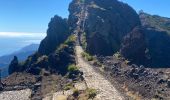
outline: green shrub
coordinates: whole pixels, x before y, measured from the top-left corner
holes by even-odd
[[[82,46],[85,51],[87,47],[87,46],[86,33],[84,31],[82,38]]]
[[[59,51],[64,49],[65,48],[69,47],[69,45],[74,43],[76,40],[76,36],[74,35],[70,35],[67,39],[63,44],[59,44],[61,45],[57,48],[57,52],[59,52]]]
[[[66,86],[65,84],[64,90],[69,90],[73,88],[72,84],[67,84]]]
[[[86,60],[90,61],[93,61],[94,60],[93,56],[92,56],[89,54],[85,52],[84,52],[81,54],[83,58],[84,57]]]
[[[84,59],[86,57],[86,53],[84,52],[81,53],[81,54]]]
[[[78,97],[79,93],[79,90],[78,89],[74,89],[73,94],[74,97]]]
[[[96,97],[97,93],[98,92],[94,89],[88,89],[89,100],[90,99],[92,99]]]
[[[122,58],[121,57],[121,54],[118,52],[113,55],[118,59]]]
[[[69,44],[69,43],[77,41],[76,40],[76,36],[74,35],[69,36],[68,39],[63,43],[67,45]]]
[[[78,67],[75,65],[73,64],[68,66],[68,70],[69,72],[73,72],[78,70]]]

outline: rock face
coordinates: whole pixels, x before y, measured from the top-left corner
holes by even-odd
[[[15,71],[19,70],[18,65],[18,59],[15,55],[14,58],[11,62],[9,66],[9,68],[8,73],[11,74],[14,72],[17,72]]]
[[[147,47],[146,46],[145,38],[144,29],[140,27],[135,27],[137,28],[134,28],[132,32],[131,32],[126,36],[124,37],[120,51],[121,54],[125,57],[132,60],[137,63],[140,63],[145,62],[146,57],[145,59],[146,52],[145,54],[145,52]]]
[[[70,8],[69,9],[70,13],[69,22],[75,26],[75,24],[73,23],[77,22],[79,16],[82,14],[81,11],[84,10],[85,15],[84,15],[86,18],[85,23],[85,27],[83,27],[85,31],[87,40],[87,51],[92,54],[107,55],[112,55],[112,54],[120,49],[121,42],[124,36],[132,30],[135,26],[140,25],[140,21],[138,16],[136,12],[129,6],[128,5],[123,3],[116,0],[85,0],[83,1],[84,5],[82,5],[82,0],[72,0],[74,1],[70,4]]]
[[[62,19],[62,18],[56,15],[56,16],[53,17],[50,22],[48,26],[47,35],[43,41],[41,43],[38,51],[40,54],[44,54],[46,55],[50,54],[50,53],[55,51],[58,46],[66,40],[69,34],[69,28],[67,22],[67,20],[66,19]]]
[[[154,67],[170,67],[170,52],[169,54],[170,48],[169,46],[170,42],[170,36],[167,32],[163,31],[162,31],[155,29],[151,28],[153,29],[146,29],[145,32],[147,45],[149,52],[149,58],[150,58],[148,62],[147,63],[149,66]]]
[[[148,66],[153,67],[169,67],[170,65],[170,52],[169,54],[170,48],[169,46],[170,42],[170,19],[168,18],[158,16],[154,15],[150,15],[143,12],[141,12],[140,15],[141,22],[143,27],[145,27],[145,36],[148,50],[149,56],[148,62],[146,62]]]

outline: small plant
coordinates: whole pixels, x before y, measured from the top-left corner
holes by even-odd
[[[86,60],[90,61],[93,61],[94,60],[93,56],[92,56],[89,54],[85,52],[84,52],[81,54],[83,58],[84,57]]]
[[[63,49],[69,47],[69,45],[74,43],[76,40],[76,36],[74,35],[72,35],[68,37],[66,41],[62,44],[59,44],[61,45],[57,48],[57,52],[58,52]]]
[[[73,64],[68,66],[68,70],[69,72],[73,72],[78,70],[78,67],[75,65]]]
[[[131,62],[129,60],[125,60],[125,63],[128,64]]]
[[[81,54],[84,59],[86,57],[86,53],[84,52],[81,53]]]
[[[122,58],[121,57],[121,54],[118,52],[113,55],[118,59]]]
[[[97,95],[97,91],[94,89],[88,89],[89,100],[90,99],[94,99],[96,96]]]
[[[87,47],[87,46],[86,33],[84,32],[82,36],[82,46],[85,51]]]
[[[48,56],[44,55],[40,57],[39,57],[37,61],[37,63],[39,63],[43,61],[44,62],[48,62]]]
[[[66,85],[65,84],[64,90],[69,90],[73,88],[72,84],[71,83]]]
[[[69,36],[68,39],[63,43],[67,45],[72,42],[76,41],[76,36],[74,35]]]
[[[74,89],[73,94],[74,97],[78,97],[79,95],[79,90],[78,89]]]

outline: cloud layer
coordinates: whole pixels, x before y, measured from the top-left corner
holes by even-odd
[[[1,37],[10,38],[20,38],[21,36],[21,38],[25,37],[30,38],[44,38],[46,34],[44,33],[35,33],[21,32],[0,32],[0,39]]]
[[[0,32],[0,56],[2,55],[9,54],[22,48],[28,45],[32,44],[36,43],[34,44],[39,44],[40,42],[46,35],[45,33],[36,33],[20,32]]]

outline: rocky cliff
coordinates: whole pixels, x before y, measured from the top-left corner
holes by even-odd
[[[56,15],[51,20],[48,26],[47,35],[42,41],[37,52],[27,58],[26,61],[22,62],[16,64],[16,58],[11,62],[9,70],[10,74],[14,73],[15,72],[27,72],[38,75],[39,74],[41,73],[42,69],[44,69],[48,71],[53,73],[56,72],[61,74],[65,74],[67,72],[67,68],[69,64],[71,64],[75,63],[74,53],[75,37],[74,35],[70,35],[69,32],[69,27],[67,23],[67,20],[60,17]]]
[[[120,53],[126,58],[127,58],[132,61],[139,64],[144,63],[146,60],[146,52],[147,48],[145,38],[144,29],[141,27],[137,27],[135,28],[129,33],[127,34],[129,35],[125,36],[122,42],[121,49],[120,48]]]
[[[148,62],[144,62],[149,66],[154,67],[169,67],[170,65],[169,60],[170,62],[170,53],[169,55],[170,47],[169,48],[170,40],[170,19],[168,18],[162,17],[155,15],[150,15],[146,13],[142,12],[140,13],[140,17],[142,25],[145,29],[145,32],[144,30],[147,45],[149,56]]]
[[[123,56],[134,63],[141,64],[148,66],[168,66],[170,65],[169,61],[170,57],[169,53],[170,49],[168,45],[169,45],[170,41],[169,30],[169,19],[157,16],[153,16],[144,13],[140,13],[140,19],[136,12],[131,7],[126,4],[116,0],[73,0],[69,6],[69,10],[70,14],[68,20],[62,18],[58,16],[54,16],[51,20],[48,26],[47,35],[45,39],[41,43],[38,52],[34,55],[27,59],[24,65],[23,69],[27,69],[32,65],[33,70],[37,70],[35,66],[50,67],[48,66],[55,67],[51,65],[57,65],[60,64],[65,66],[65,62],[66,63],[74,62],[72,60],[73,51],[74,47],[73,48],[74,42],[71,46],[70,51],[68,45],[62,45],[62,46],[66,48],[63,52],[56,52],[72,32],[74,34],[75,29],[78,25],[84,33],[83,35],[86,40],[86,44],[84,49],[89,53],[95,55],[101,55],[108,56],[112,55],[116,52],[120,51]],[[44,62],[39,64],[35,63],[39,58]],[[66,60],[65,57],[72,57],[67,60],[69,61],[63,62],[62,60]],[[53,59],[54,61],[59,63],[51,64],[52,61],[54,63]]]
[[[42,39],[42,41],[39,48],[38,52],[41,54],[45,54],[46,55],[50,54],[50,53],[55,51],[59,45],[65,41],[69,35],[69,28],[67,23],[67,19],[63,19],[60,17],[56,15],[56,16],[53,17],[50,22],[48,26],[47,35],[43,41]]]
[[[128,5],[123,3],[116,0],[72,0],[74,1],[70,4],[69,11],[70,11],[69,22],[73,27],[76,26],[75,22],[77,22],[78,18],[83,14],[84,14],[85,20],[82,26],[84,30],[86,35],[87,45],[87,51],[92,54],[101,55],[113,55],[113,53],[118,51],[120,48],[121,42],[124,36],[128,33],[135,27],[138,25],[140,25],[140,21],[138,16],[136,12],[129,6]]]

